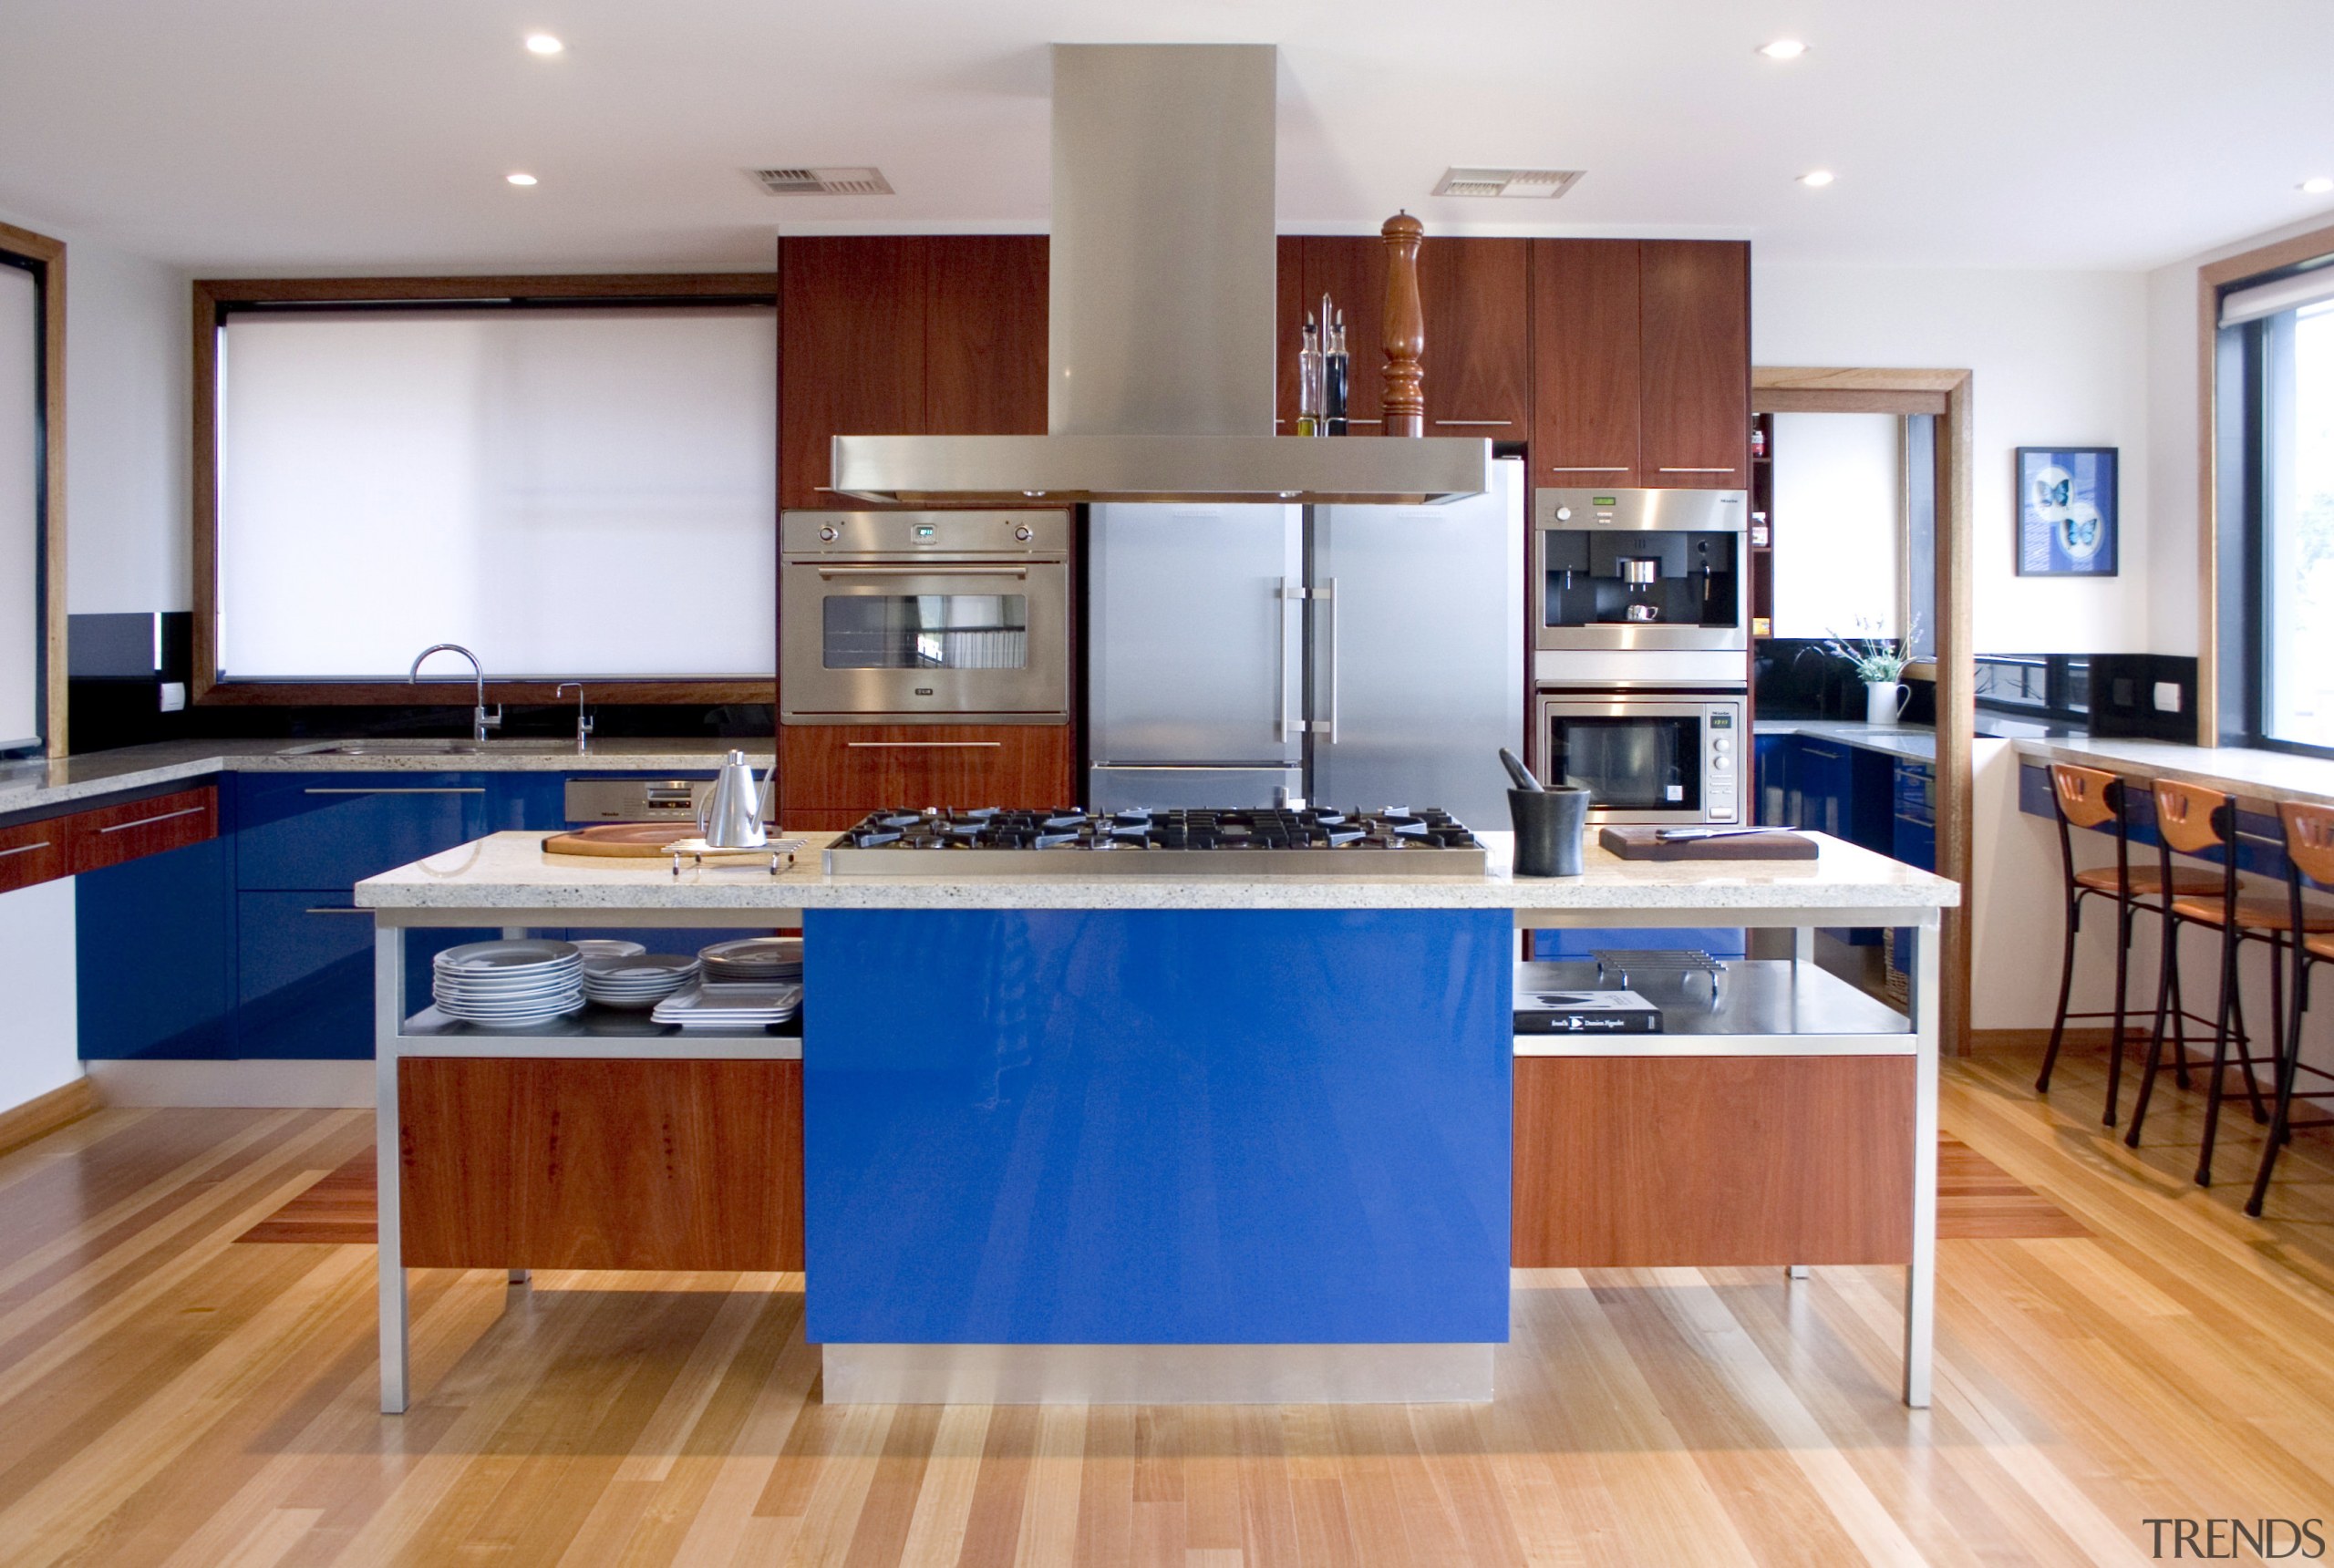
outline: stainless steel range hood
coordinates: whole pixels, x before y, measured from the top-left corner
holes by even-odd
[[[834,489],[857,500],[913,504],[1179,500],[1416,504],[1459,500],[1487,489],[1491,445],[1483,438],[1275,436],[1276,255],[1274,206],[1276,51],[1272,46],[1055,45],[1053,52],[1053,227],[1049,265],[1048,435],[1039,436],[838,435],[832,443]],[[1360,345],[1356,376],[1375,375],[1376,346]]]

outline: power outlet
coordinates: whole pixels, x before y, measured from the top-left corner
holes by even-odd
[[[163,682],[160,687],[160,711],[166,713],[184,711],[187,702],[187,690],[184,683],[175,682]]]
[[[2153,705],[2158,712],[2175,714],[2182,710],[2182,697],[2181,689],[2177,682],[2159,681],[2153,684]]]

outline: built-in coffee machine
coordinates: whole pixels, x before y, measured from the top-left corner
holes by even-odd
[[[1611,489],[1539,490],[1534,499],[1535,646],[1541,650],[1692,650],[1748,652],[1747,498],[1741,490]]]

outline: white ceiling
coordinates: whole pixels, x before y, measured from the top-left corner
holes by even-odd
[[[0,208],[34,223],[204,270],[767,264],[775,232],[1043,228],[1048,201],[1047,41],[1271,41],[1282,46],[1279,209],[1285,230],[1363,230],[1406,205],[1438,230],[1750,236],[1768,261],[2136,269],[2326,211],[2334,198],[2300,195],[2299,180],[2334,172],[2334,5],[2325,0],[6,0],[0,7]],[[1434,200],[1426,191],[1451,163],[1586,168],[1588,175],[1560,202]],[[769,198],[740,174],[748,165],[876,163],[899,192],[891,198]],[[1780,35],[1807,39],[1805,57],[1779,66],[1752,52]],[[567,41],[563,57],[531,57],[521,37],[541,28]],[[1838,171],[1831,189],[1811,191],[1793,177],[1817,166]],[[503,182],[512,169],[540,176],[531,191]]]

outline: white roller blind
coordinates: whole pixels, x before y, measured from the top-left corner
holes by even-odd
[[[2220,324],[2225,328],[2334,299],[2334,265],[2320,265],[2282,279],[2227,293],[2222,296]]]
[[[230,315],[220,354],[218,613],[221,675],[229,679],[400,679],[423,646],[449,640],[474,648],[492,678],[769,676],[775,665],[775,311],[746,306],[364,312]]]
[[[39,353],[41,325],[39,289],[31,273],[15,265],[0,265],[0,751],[21,749],[40,743],[43,630],[39,527],[41,496]]]

